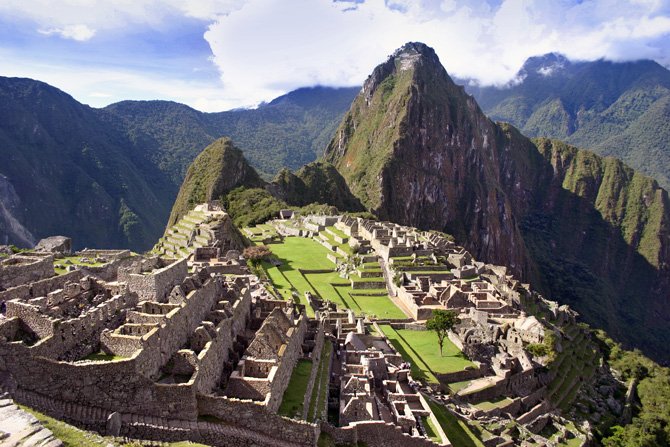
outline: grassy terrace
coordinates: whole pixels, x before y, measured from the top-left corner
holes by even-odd
[[[483,443],[472,433],[466,424],[450,412],[447,408],[432,401],[428,400],[430,406],[442,428],[453,446],[462,447],[484,447]]]
[[[334,269],[335,265],[326,257],[331,252],[313,239],[294,237],[285,237],[282,243],[269,245],[275,256],[283,264],[278,268],[266,262],[262,264],[269,278],[285,300],[291,297],[294,290],[298,291],[299,297],[296,301],[303,304],[307,304],[304,297],[304,292],[309,291],[325,300],[329,300],[339,305],[343,308],[348,308],[359,314],[363,313],[385,319],[405,319],[405,315],[388,297],[386,289],[363,289],[353,290],[349,280],[342,278],[334,271],[327,273],[314,273],[302,274],[297,269],[318,270]],[[313,317],[314,311],[307,305],[307,314]],[[380,280],[380,278],[360,279],[358,281]]]
[[[468,366],[474,366],[454,344],[447,339],[444,340],[443,351],[443,357],[439,356],[439,347],[436,334],[432,331],[395,330],[389,325],[380,325],[381,330],[385,333],[391,342],[404,359],[411,362],[411,374],[416,379],[421,379],[431,383],[438,383],[436,374],[458,371]]]
[[[334,226],[330,226],[325,228],[327,229],[327,230],[336,235],[342,238],[350,239],[349,238],[351,237],[347,235],[342,231],[338,229]]]
[[[438,443],[442,443],[442,439],[432,421],[429,417],[425,416],[421,416],[422,422],[428,436],[432,441]]]
[[[284,393],[281,405],[277,413],[293,418],[300,418],[304,412],[303,403],[312,369],[312,362],[308,360],[299,360],[294,369],[289,384]]]
[[[354,253],[348,243],[340,243],[336,241],[333,235],[325,231],[319,233],[321,238],[327,240],[330,244],[339,248],[350,255]],[[333,226],[328,228],[334,228]],[[348,236],[343,236],[346,237]]]
[[[79,260],[82,256],[69,256],[54,260],[54,267],[56,275],[64,274],[67,272],[66,267],[56,267],[59,265],[65,266],[70,264],[65,264],[65,260],[69,260],[72,264],[76,265],[91,266],[100,266],[106,264],[100,262],[88,263],[84,263]]]
[[[507,397],[501,396],[488,401],[484,401],[474,404],[475,407],[481,410],[485,411],[489,411],[495,408],[503,407],[512,403],[514,401]]]

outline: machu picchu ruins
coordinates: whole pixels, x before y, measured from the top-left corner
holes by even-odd
[[[269,259],[261,279],[251,272],[242,254],[244,241],[218,202],[199,205],[171,228],[151,252],[141,256],[126,250],[88,250],[72,253],[58,251],[18,253],[3,261],[0,277],[7,278],[0,293],[0,389],[17,402],[77,426],[124,439],[167,441],[187,440],[213,445],[315,445],[324,436],[338,444],[362,442],[370,446],[456,445],[444,428],[444,415],[483,427],[486,446],[514,446],[520,437],[539,446],[573,438],[584,445],[591,436],[560,416],[574,402],[586,377],[604,373],[593,366],[599,354],[594,343],[582,343],[588,335],[576,322],[577,314],[568,307],[548,301],[510,275],[504,267],[481,263],[443,234],[342,215],[297,216],[283,211],[279,219],[244,230],[250,242],[279,248],[287,239],[318,245],[323,248],[324,265],[296,267],[310,290],[287,285],[267,275],[291,260],[275,256]],[[408,354],[410,336],[432,337],[425,324],[435,309],[454,311],[459,320],[448,336],[456,367],[442,371],[411,364],[424,359]],[[298,402],[287,412],[292,377],[302,364],[306,369],[306,384]],[[323,274],[342,300],[331,301],[313,282]],[[578,350],[588,361],[582,366],[563,361]],[[559,436],[552,441],[542,435],[549,425]]]

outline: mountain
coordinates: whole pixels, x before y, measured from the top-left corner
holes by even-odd
[[[590,62],[573,62],[561,55],[551,53],[546,55],[528,59],[512,83],[504,87],[480,87],[466,80],[466,90],[474,95],[484,112],[493,119],[510,122],[528,136],[557,138],[582,148],[590,149],[602,156],[613,156],[619,158],[640,172],[653,177],[666,189],[670,188],[670,127],[666,125],[670,119],[670,71],[652,60],[618,63],[601,60]]]
[[[189,168],[172,210],[168,224],[168,228],[173,225],[190,210],[198,204],[218,199],[237,187],[254,188],[264,187],[265,183],[242,155],[242,151],[233,145],[232,140],[228,138],[222,138],[209,145],[204,151],[199,154]]]
[[[167,216],[171,196],[158,186],[168,180],[141,155],[135,152],[127,139],[110,128],[95,110],[81,104],[65,93],[46,84],[28,79],[0,78],[0,166],[0,229],[2,242],[31,247],[41,238],[51,235],[60,234],[72,237],[77,248],[91,246],[112,248],[130,246],[134,248],[150,246],[156,234],[160,234],[164,223],[153,216]]]
[[[333,205],[341,211],[358,212],[365,210],[359,199],[352,194],[343,178],[332,164],[321,162],[312,162],[304,166],[294,173],[285,168],[279,172],[267,189],[275,196],[293,206],[302,207],[314,203]]]
[[[295,170],[321,156],[339,121],[350,105],[359,88],[342,88],[314,87],[293,91],[255,109],[245,109],[214,113],[202,113],[182,104],[164,101],[123,101],[101,109],[109,123],[136,143],[138,151],[149,154],[152,161],[162,171],[166,172],[172,180],[175,193],[182,181],[190,164],[202,149],[219,138],[229,137],[244,151],[245,156],[264,178],[269,181],[284,167]]]
[[[398,50],[369,76],[328,146],[323,159],[336,167],[362,204],[381,218],[424,229],[433,229],[453,234],[477,259],[504,265],[553,300],[574,306],[590,324],[603,328],[629,346],[637,346],[662,363],[670,359],[670,349],[664,341],[670,334],[668,305],[670,245],[670,205],[666,191],[654,180],[640,174],[618,160],[583,151],[556,140],[530,140],[511,125],[490,121],[474,99],[450,79],[433,50],[421,43],[410,43]]]
[[[167,225],[168,229],[197,204],[215,200],[221,201],[237,226],[242,227],[264,222],[277,216],[280,209],[290,207],[303,207],[314,203],[335,206],[341,211],[356,212],[365,210],[360,202],[350,191],[344,179],[332,165],[322,162],[311,162],[293,174],[288,168],[282,169],[271,183],[265,182],[245,158],[242,151],[234,145],[230,138],[221,138],[210,145],[196,158],[189,168],[176,199]]]
[[[224,136],[231,136],[266,179],[270,179],[283,167],[297,169],[319,157],[358,89],[317,87],[296,90],[254,110],[240,110],[210,114],[200,112],[178,103],[163,101],[124,101],[98,110],[81,104],[65,93],[44,83],[28,79],[0,77],[0,196],[0,243],[31,247],[41,238],[57,234],[73,237],[74,250],[86,247],[112,248],[124,247],[139,251],[148,250],[162,234],[172,205],[189,166],[204,147]]]

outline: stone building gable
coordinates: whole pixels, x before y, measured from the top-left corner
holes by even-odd
[[[360,378],[355,376],[351,376],[344,387],[342,391],[343,393],[355,395],[363,394],[367,394],[368,390],[366,388],[366,380]]]
[[[371,397],[364,395],[362,396],[353,396],[349,398],[342,411],[340,417],[340,425],[346,425],[351,422],[358,421],[369,420],[374,419],[372,399]]]
[[[289,337],[287,333],[289,329],[293,326],[285,314],[279,308],[275,308],[270,314],[256,334],[252,342],[247,349],[246,355],[259,359],[278,360],[280,356],[280,350],[282,345],[288,343]]]

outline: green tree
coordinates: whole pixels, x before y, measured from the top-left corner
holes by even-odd
[[[442,356],[442,351],[444,338],[447,336],[449,330],[453,329],[454,326],[460,322],[458,315],[455,311],[447,311],[439,309],[434,309],[432,312],[432,317],[426,321],[426,327],[428,330],[432,330],[436,332],[438,338],[438,342],[440,350],[440,356]]]

